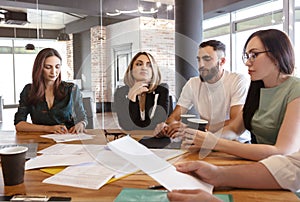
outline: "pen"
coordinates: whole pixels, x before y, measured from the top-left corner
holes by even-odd
[[[66,132],[65,128],[65,124],[64,123],[62,123],[58,125],[61,125],[60,128],[62,132]]]
[[[147,188],[149,189],[163,189],[165,188],[161,185],[152,185]]]

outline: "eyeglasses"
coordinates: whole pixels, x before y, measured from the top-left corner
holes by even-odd
[[[267,51],[255,52],[251,52],[248,54],[249,53],[244,53],[242,57],[243,62],[245,65],[248,61],[249,60],[252,64],[258,56],[258,55],[263,53],[270,52],[269,50],[265,50]]]

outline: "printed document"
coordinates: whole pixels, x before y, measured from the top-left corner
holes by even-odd
[[[109,179],[111,179],[114,174],[114,170],[104,166],[97,162],[90,162],[92,163],[87,163],[78,165],[70,166],[65,169],[57,174],[44,180],[43,183],[54,184],[77,187],[91,189],[98,189],[104,185]]]
[[[202,181],[190,175],[176,171],[176,168],[171,164],[165,160],[159,157],[146,147],[135,140],[128,136],[126,136],[113,141],[108,143],[108,147],[114,152],[125,159],[133,164],[146,173],[167,189],[170,191],[180,189],[201,189],[210,193],[212,193],[213,186]]]
[[[46,138],[52,139],[58,143],[62,142],[66,142],[78,140],[84,140],[93,139],[93,136],[95,135],[91,135],[83,133],[78,133],[80,134],[55,134],[41,135],[41,137]]]

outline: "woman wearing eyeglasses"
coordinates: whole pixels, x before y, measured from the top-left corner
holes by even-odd
[[[138,52],[132,59],[125,74],[124,79],[125,86],[116,89],[114,99],[114,103],[118,118],[119,124],[123,130],[129,130],[148,129],[150,130],[155,128],[157,124],[165,121],[168,115],[169,99],[169,95],[168,84],[161,83],[161,75],[157,64],[152,55],[146,52]]]
[[[248,39],[244,47],[243,60],[248,69],[249,74],[251,78],[251,83],[243,110],[233,122],[215,134],[208,132],[203,132],[187,128],[184,132],[185,140],[182,144],[191,151],[202,149],[212,149],[238,156],[244,158],[254,160],[260,160],[276,154],[289,154],[299,150],[300,134],[300,79],[292,75],[295,67],[295,59],[292,45],[287,35],[281,31],[273,29],[256,31]],[[251,132],[253,144],[241,144],[237,142],[219,138],[216,134],[227,139],[232,139],[242,133],[246,128]]]

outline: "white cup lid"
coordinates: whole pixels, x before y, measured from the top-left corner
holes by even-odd
[[[190,118],[186,120],[193,123],[203,124],[207,124],[209,122],[207,120],[195,118]]]
[[[25,152],[29,149],[28,148],[23,146],[14,146],[10,147],[7,147],[0,150],[0,155],[3,154],[1,155],[6,155],[17,154]]]
[[[195,116],[197,115],[192,114],[181,114],[180,117],[187,118],[197,117]]]

